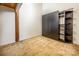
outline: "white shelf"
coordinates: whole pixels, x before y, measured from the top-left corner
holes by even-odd
[[[64,38],[65,40],[64,35],[60,35],[60,39],[64,40]]]

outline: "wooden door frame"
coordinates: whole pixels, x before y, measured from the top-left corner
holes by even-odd
[[[19,40],[19,10],[15,10],[15,41],[18,42]]]
[[[19,3],[18,5],[17,3],[17,6],[15,10],[15,41],[18,42],[19,42],[19,10],[22,4],[23,3]]]
[[[13,7],[7,6],[7,5],[4,5],[6,3],[2,4],[0,3],[0,6],[6,6],[8,8],[12,9],[12,10],[14,10],[15,13],[15,42],[18,42],[19,41],[19,10],[22,4],[22,3],[17,3],[16,6],[15,6],[16,8],[12,8]],[[7,3],[6,4],[7,4]]]

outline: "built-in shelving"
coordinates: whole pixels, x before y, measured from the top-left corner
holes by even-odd
[[[60,19],[59,26],[59,31],[60,29],[59,33],[60,39],[64,41],[65,42],[72,42],[73,40],[73,10],[71,9],[72,10],[68,9],[70,10],[66,10],[59,13],[59,21]]]
[[[71,9],[67,10],[65,10],[60,12],[58,11],[53,12],[46,14],[42,16],[42,35],[53,39],[61,41],[61,40],[65,42],[72,42],[73,40],[73,10]]]

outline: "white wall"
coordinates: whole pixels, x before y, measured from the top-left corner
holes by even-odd
[[[73,22],[74,26],[73,27],[73,43],[75,44],[79,44],[79,4],[75,3],[62,3],[64,4],[56,3],[58,4],[54,3],[52,3],[48,4],[50,3],[46,3],[44,4],[43,5],[43,14],[45,14],[53,12],[57,10],[61,11],[64,10],[72,8],[75,8],[73,9],[74,13],[73,11],[74,15],[74,16],[73,19],[74,17]]]
[[[4,8],[0,6],[0,46],[3,45],[4,45],[15,42],[15,15],[13,11],[14,10],[10,10],[6,8]]]
[[[41,19],[42,11],[42,4],[38,3],[33,3],[35,4],[31,3],[27,4],[23,3],[21,7],[19,12],[20,12],[19,16],[20,22],[19,20],[20,24],[19,22],[20,26],[20,40],[25,40],[23,39],[31,38],[35,36],[41,35],[42,31],[42,17]]]

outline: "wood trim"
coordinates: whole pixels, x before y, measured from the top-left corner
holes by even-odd
[[[17,3],[16,9],[20,9],[20,8],[22,4],[23,3]]]
[[[15,41],[18,42],[19,42],[19,8],[20,8],[22,4],[20,3],[21,4],[17,4],[15,11]]]
[[[13,11],[15,11],[15,9],[11,8],[1,5],[0,6],[2,8],[7,9]]]
[[[18,42],[19,40],[19,10],[15,10],[15,41]]]
[[[16,9],[17,3],[0,3],[0,5],[5,6],[12,9]]]

